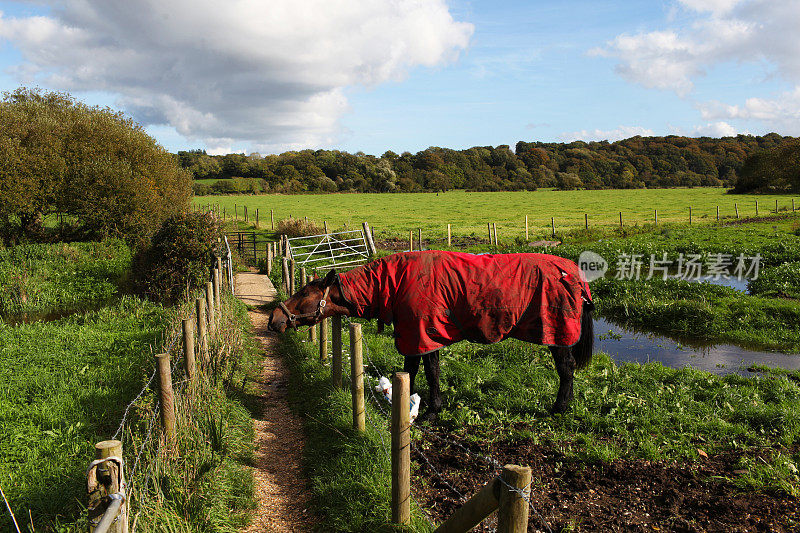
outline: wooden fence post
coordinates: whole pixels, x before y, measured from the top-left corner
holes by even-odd
[[[451,245],[451,224],[447,224],[447,246],[450,247]]]
[[[654,209],[654,224],[657,225],[658,225],[658,216],[657,209]]]
[[[717,204],[716,209],[716,220],[718,221],[720,220],[719,207]]]
[[[362,223],[362,228],[369,250],[368,250],[370,255],[376,255],[376,245],[375,247],[373,236],[368,223],[366,221]],[[326,232],[327,235],[327,229]]]
[[[759,216],[759,208],[758,201],[756,198],[755,203],[755,215],[758,216]]]
[[[392,391],[391,430],[391,453],[392,485],[391,492],[392,522],[396,524],[410,524],[410,380],[408,372],[396,372],[393,378]]]
[[[216,330],[216,321],[213,292],[213,287],[212,282],[207,282],[206,287],[206,296],[207,312],[208,330],[209,334],[213,335]]]
[[[289,269],[288,260],[285,256],[282,259],[282,286],[285,293],[289,293],[290,286],[289,283]]]
[[[194,387],[196,384],[195,341],[194,343],[194,326],[192,318],[182,320],[184,352],[184,363],[186,374],[190,382],[190,387]]]
[[[779,212],[778,199],[776,199],[775,202],[775,213],[777,214]]]
[[[294,259],[289,259],[289,269],[290,289],[289,294],[291,295],[295,294],[296,290],[296,263]]]
[[[528,215],[525,215],[525,237],[526,243],[529,239],[529,224]]]
[[[619,218],[620,226],[622,229],[623,225],[623,217],[622,212],[619,212]]]
[[[792,203],[792,212],[795,212],[795,200],[793,197],[791,201]]]
[[[115,461],[107,461],[97,465],[94,469],[94,476],[90,470],[89,487],[90,491],[88,508],[90,516],[89,531],[93,532],[100,524],[100,520],[94,523],[91,517],[100,517],[103,510],[101,506],[104,500],[126,488],[119,485],[124,476],[120,475],[120,466],[124,470],[124,462],[121,466]],[[116,457],[122,459],[123,455],[122,442],[117,440],[108,440],[95,443],[95,460],[101,460]],[[128,503],[129,493],[126,492],[126,497],[122,500],[116,517],[106,530],[110,533],[128,533]],[[120,500],[111,500],[110,507]]]
[[[588,218],[588,213],[585,213],[585,229],[587,230],[589,229]]]
[[[203,364],[207,365],[209,360],[208,339],[206,311],[206,304],[204,298],[196,298],[196,313],[197,333]]]
[[[493,512],[497,509],[499,504],[500,482],[498,478],[494,478],[460,507],[444,522],[438,526],[434,533],[464,533],[470,531],[488,517]]]
[[[320,361],[324,362],[327,361],[328,355],[328,318],[323,318],[319,323],[319,355]]]
[[[409,251],[411,252],[415,251],[413,249],[413,230],[409,230]]]
[[[501,482],[499,502],[497,531],[501,533],[525,533],[527,529],[529,509],[529,503],[517,493]],[[531,481],[531,468],[508,464],[502,468],[501,479],[508,485],[522,491],[528,489]]]
[[[301,285],[304,286],[308,283],[307,270],[303,267],[300,268],[300,273]]]
[[[554,219],[554,217],[551,217],[551,224],[552,232],[552,236],[555,237],[556,233]]]
[[[351,378],[351,387],[353,418],[353,430],[363,433],[365,429],[364,377],[363,370],[362,326],[358,323],[349,323]]]
[[[238,221],[238,208],[237,204],[234,204],[235,216],[235,221]]]
[[[260,220],[259,211],[258,207],[256,210],[255,225],[256,228],[259,228]]]
[[[492,245],[493,243],[492,229],[491,222],[487,222],[487,226],[489,235],[489,244]]]
[[[692,208],[693,207],[689,206],[689,225],[693,224],[692,223]]]
[[[328,233],[328,228],[327,221],[325,220],[323,220],[323,231],[326,236],[329,232]]]
[[[498,237],[497,227],[496,223],[493,223],[492,225],[493,227],[494,239],[495,243],[494,241],[495,246],[499,246],[499,242]]]
[[[331,333],[332,347],[332,384],[337,388],[342,386],[342,320],[341,315],[332,315],[331,325],[332,329]]]
[[[734,203],[736,218],[738,219],[740,218],[738,208],[738,204],[736,203]]]
[[[246,223],[249,222],[248,212],[248,208],[245,204],[244,209],[244,219]]]
[[[168,353],[163,353],[156,356],[158,366],[159,380],[159,394],[162,425],[166,439],[171,443],[175,441],[175,421],[174,396],[171,372],[170,357]]]
[[[421,228],[418,228],[418,245],[419,251],[423,251],[422,232]]]
[[[217,314],[219,315],[221,300],[221,274],[219,269],[215,267],[213,270],[213,274],[212,278],[213,282],[213,292],[215,305],[215,309],[219,312]],[[216,318],[221,319],[221,315]]]
[[[216,256],[216,266],[219,273],[220,278],[219,283],[220,287],[220,291],[224,291],[225,286],[225,282],[227,278],[224,273],[224,270],[221,256]]]

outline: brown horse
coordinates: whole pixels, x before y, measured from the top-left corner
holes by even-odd
[[[379,324],[393,322],[396,347],[404,357],[404,371],[409,372],[413,395],[416,374],[422,361],[429,389],[429,401],[424,418],[435,417],[442,405],[439,383],[439,348],[463,340],[484,343],[493,343],[511,337],[549,346],[561,381],[552,413],[565,412],[573,398],[573,372],[589,363],[593,349],[593,332],[591,295],[575,264],[559,257],[540,254],[517,254],[479,255],[432,251],[396,254],[382,258],[338,275],[332,269],[324,279],[313,280],[272,311],[269,322],[269,329],[283,333],[287,327],[311,326],[330,316],[337,315],[379,320]]]

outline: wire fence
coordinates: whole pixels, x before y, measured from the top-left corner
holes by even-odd
[[[503,465],[490,455],[486,455],[474,452],[460,442],[443,436],[420,425],[414,425],[414,429],[430,437],[460,450],[467,455],[476,460],[487,463],[497,479],[509,490],[519,495],[527,504],[547,532],[552,533],[551,527],[530,499],[533,481],[521,489],[507,483],[500,475]],[[390,450],[384,439],[383,434],[390,415],[383,405],[384,400],[378,396],[373,385],[378,382],[382,374],[373,360],[370,353],[368,342],[363,342],[362,347],[366,365],[371,371],[371,375],[365,372],[372,382],[366,387],[370,392],[371,402],[380,414],[384,429],[382,431],[368,416],[367,419],[380,436],[385,455],[390,456]],[[423,461],[448,490],[458,497],[457,503],[460,505],[467,501],[467,496],[457,489],[423,452],[418,446],[414,445],[412,440],[412,449]],[[413,501],[419,509],[423,511],[429,523],[435,526],[429,512],[412,496]],[[351,323],[350,319],[345,317],[343,321],[343,329]],[[492,532],[497,530],[487,522],[486,530]],[[496,515],[492,516],[484,522],[496,521]]]

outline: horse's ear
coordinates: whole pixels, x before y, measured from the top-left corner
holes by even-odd
[[[326,276],[326,277],[323,283],[323,286],[327,287],[331,286],[335,283],[336,279],[336,273],[335,269],[331,269]]]

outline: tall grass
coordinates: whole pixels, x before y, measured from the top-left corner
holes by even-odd
[[[0,317],[25,313],[44,314],[96,306],[118,295],[118,287],[127,275],[131,260],[131,251],[121,239],[98,242],[45,244],[26,244],[0,250]]]

